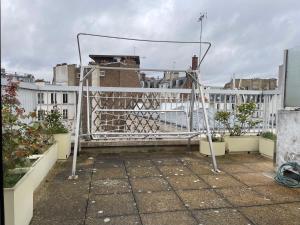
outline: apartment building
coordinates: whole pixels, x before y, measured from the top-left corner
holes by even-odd
[[[277,80],[276,78],[264,79],[258,78],[255,78],[251,79],[230,79],[232,80],[224,85],[224,89],[235,89],[233,88],[244,90],[275,90],[277,87]]]

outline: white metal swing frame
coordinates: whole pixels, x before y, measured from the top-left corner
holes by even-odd
[[[77,179],[79,175],[76,175],[76,168],[78,149],[79,151],[80,138],[84,136],[88,136],[93,134],[88,130],[88,134],[80,134],[80,126],[83,92],[83,88],[84,82],[92,73],[95,69],[116,70],[127,70],[139,72],[142,71],[163,72],[167,71],[172,72],[183,72],[187,74],[192,80],[192,92],[194,92],[197,87],[199,93],[203,111],[204,116],[204,120],[206,128],[206,134],[208,138],[213,167],[213,172],[219,172],[212,143],[211,132],[209,125],[207,113],[205,106],[205,101],[203,93],[204,93],[202,84],[199,82],[200,72],[200,66],[202,62],[207,54],[211,46],[211,42],[189,41],[180,41],[158,40],[154,40],[131,38],[121,37],[104,35],[85,33],[77,33],[77,41],[80,64],[80,71],[79,90],[78,97],[76,118],[75,137],[75,141],[73,154],[72,171],[71,175],[68,179]],[[196,70],[190,70],[160,69],[151,69],[120,67],[90,66],[83,66],[80,45],[80,36],[88,36],[105,38],[114,39],[134,41],[143,42],[166,43],[183,44],[204,44],[208,46],[202,58],[200,59]],[[189,135],[189,142],[191,138],[199,135],[199,132],[183,132]],[[84,68],[91,68],[88,72],[84,74]],[[87,95],[89,95],[88,84],[87,82]],[[89,117],[89,110],[88,113],[88,119]],[[149,133],[146,134],[149,135]]]

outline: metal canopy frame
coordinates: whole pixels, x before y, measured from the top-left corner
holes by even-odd
[[[187,74],[192,80],[192,95],[195,94],[196,87],[200,95],[206,128],[206,134],[208,138],[211,156],[212,156],[213,170],[215,172],[219,172],[216,160],[212,142],[211,131],[209,125],[207,113],[205,106],[205,104],[203,87],[199,80],[200,74],[200,66],[202,62],[206,56],[211,46],[211,42],[193,41],[183,41],[161,40],[155,40],[121,37],[104,35],[87,33],[77,33],[77,41],[80,64],[80,75],[79,88],[77,108],[76,116],[75,139],[74,150],[73,154],[72,171],[71,176],[69,176],[69,179],[77,179],[76,170],[77,156],[79,148],[80,141],[80,137],[92,135],[88,127],[88,134],[80,134],[80,124],[81,115],[83,92],[83,86],[84,82],[92,73],[95,69],[118,70],[127,70],[139,72],[142,71],[150,71],[163,72],[167,71],[172,72],[183,72]],[[82,58],[80,44],[80,36],[86,36],[106,38],[111,39],[126,40],[142,42],[166,43],[181,44],[204,44],[208,46],[203,56],[200,60],[196,70],[187,69],[189,70],[181,69],[183,70],[165,69],[134,68],[122,67],[116,67],[94,66],[82,66]],[[191,129],[189,132],[181,132],[182,135],[187,135],[189,142],[192,137],[199,135],[199,132],[194,132],[193,133]],[[152,134],[147,133],[147,135],[159,135],[159,133]],[[90,69],[88,72],[84,73],[86,68]],[[192,99],[192,107],[194,107],[194,99]],[[88,82],[86,82],[87,86],[87,92],[89,92],[88,86]],[[171,132],[167,134],[174,135]],[[193,109],[189,112],[192,113]],[[104,133],[99,133],[102,135]],[[178,131],[176,134],[178,135]]]

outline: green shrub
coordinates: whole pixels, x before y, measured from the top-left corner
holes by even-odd
[[[220,111],[216,113],[215,118],[215,120],[223,125],[225,129],[229,131],[231,137],[232,136],[239,136],[243,135],[249,131],[250,129],[254,127],[262,121],[256,120],[255,121],[252,117],[256,109],[256,105],[253,101],[248,103],[244,103],[238,106],[237,107],[236,111],[233,113],[224,111]]]
[[[262,137],[268,139],[272,140],[276,140],[277,138],[276,134],[275,134],[271,132],[263,132],[261,135]]]
[[[54,110],[54,111],[46,114],[45,120],[46,128],[49,134],[53,134],[68,133],[68,130],[62,122],[61,119],[61,114],[58,110]]]

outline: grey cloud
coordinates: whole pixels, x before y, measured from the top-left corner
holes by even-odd
[[[52,73],[52,66],[60,62],[78,63],[78,58],[75,35],[79,32],[87,32],[121,36],[155,39],[193,40],[199,40],[199,23],[196,22],[200,11],[207,11],[208,17],[204,24],[203,40],[211,41],[213,46],[202,66],[203,81],[208,84],[221,84],[230,79],[234,72],[237,76],[261,75],[266,76],[276,76],[279,65],[282,61],[283,49],[299,45],[300,37],[299,23],[300,19],[300,2],[296,0],[277,1],[265,0],[240,1],[236,0],[226,1],[193,0],[189,1],[173,1],[169,0],[141,1],[136,0],[124,1],[95,0],[85,1],[74,0],[64,1],[54,0],[50,1],[36,0],[9,0],[2,3],[1,33],[2,63],[7,69],[33,73],[40,77],[51,79]],[[179,46],[156,45],[140,43],[99,40],[92,38],[82,38],[82,45],[85,56],[83,62],[88,63],[88,54],[133,54],[134,48],[136,53],[143,57],[142,62],[145,67],[165,67],[187,68],[190,64],[191,56],[199,51],[197,45],[187,47]]]

